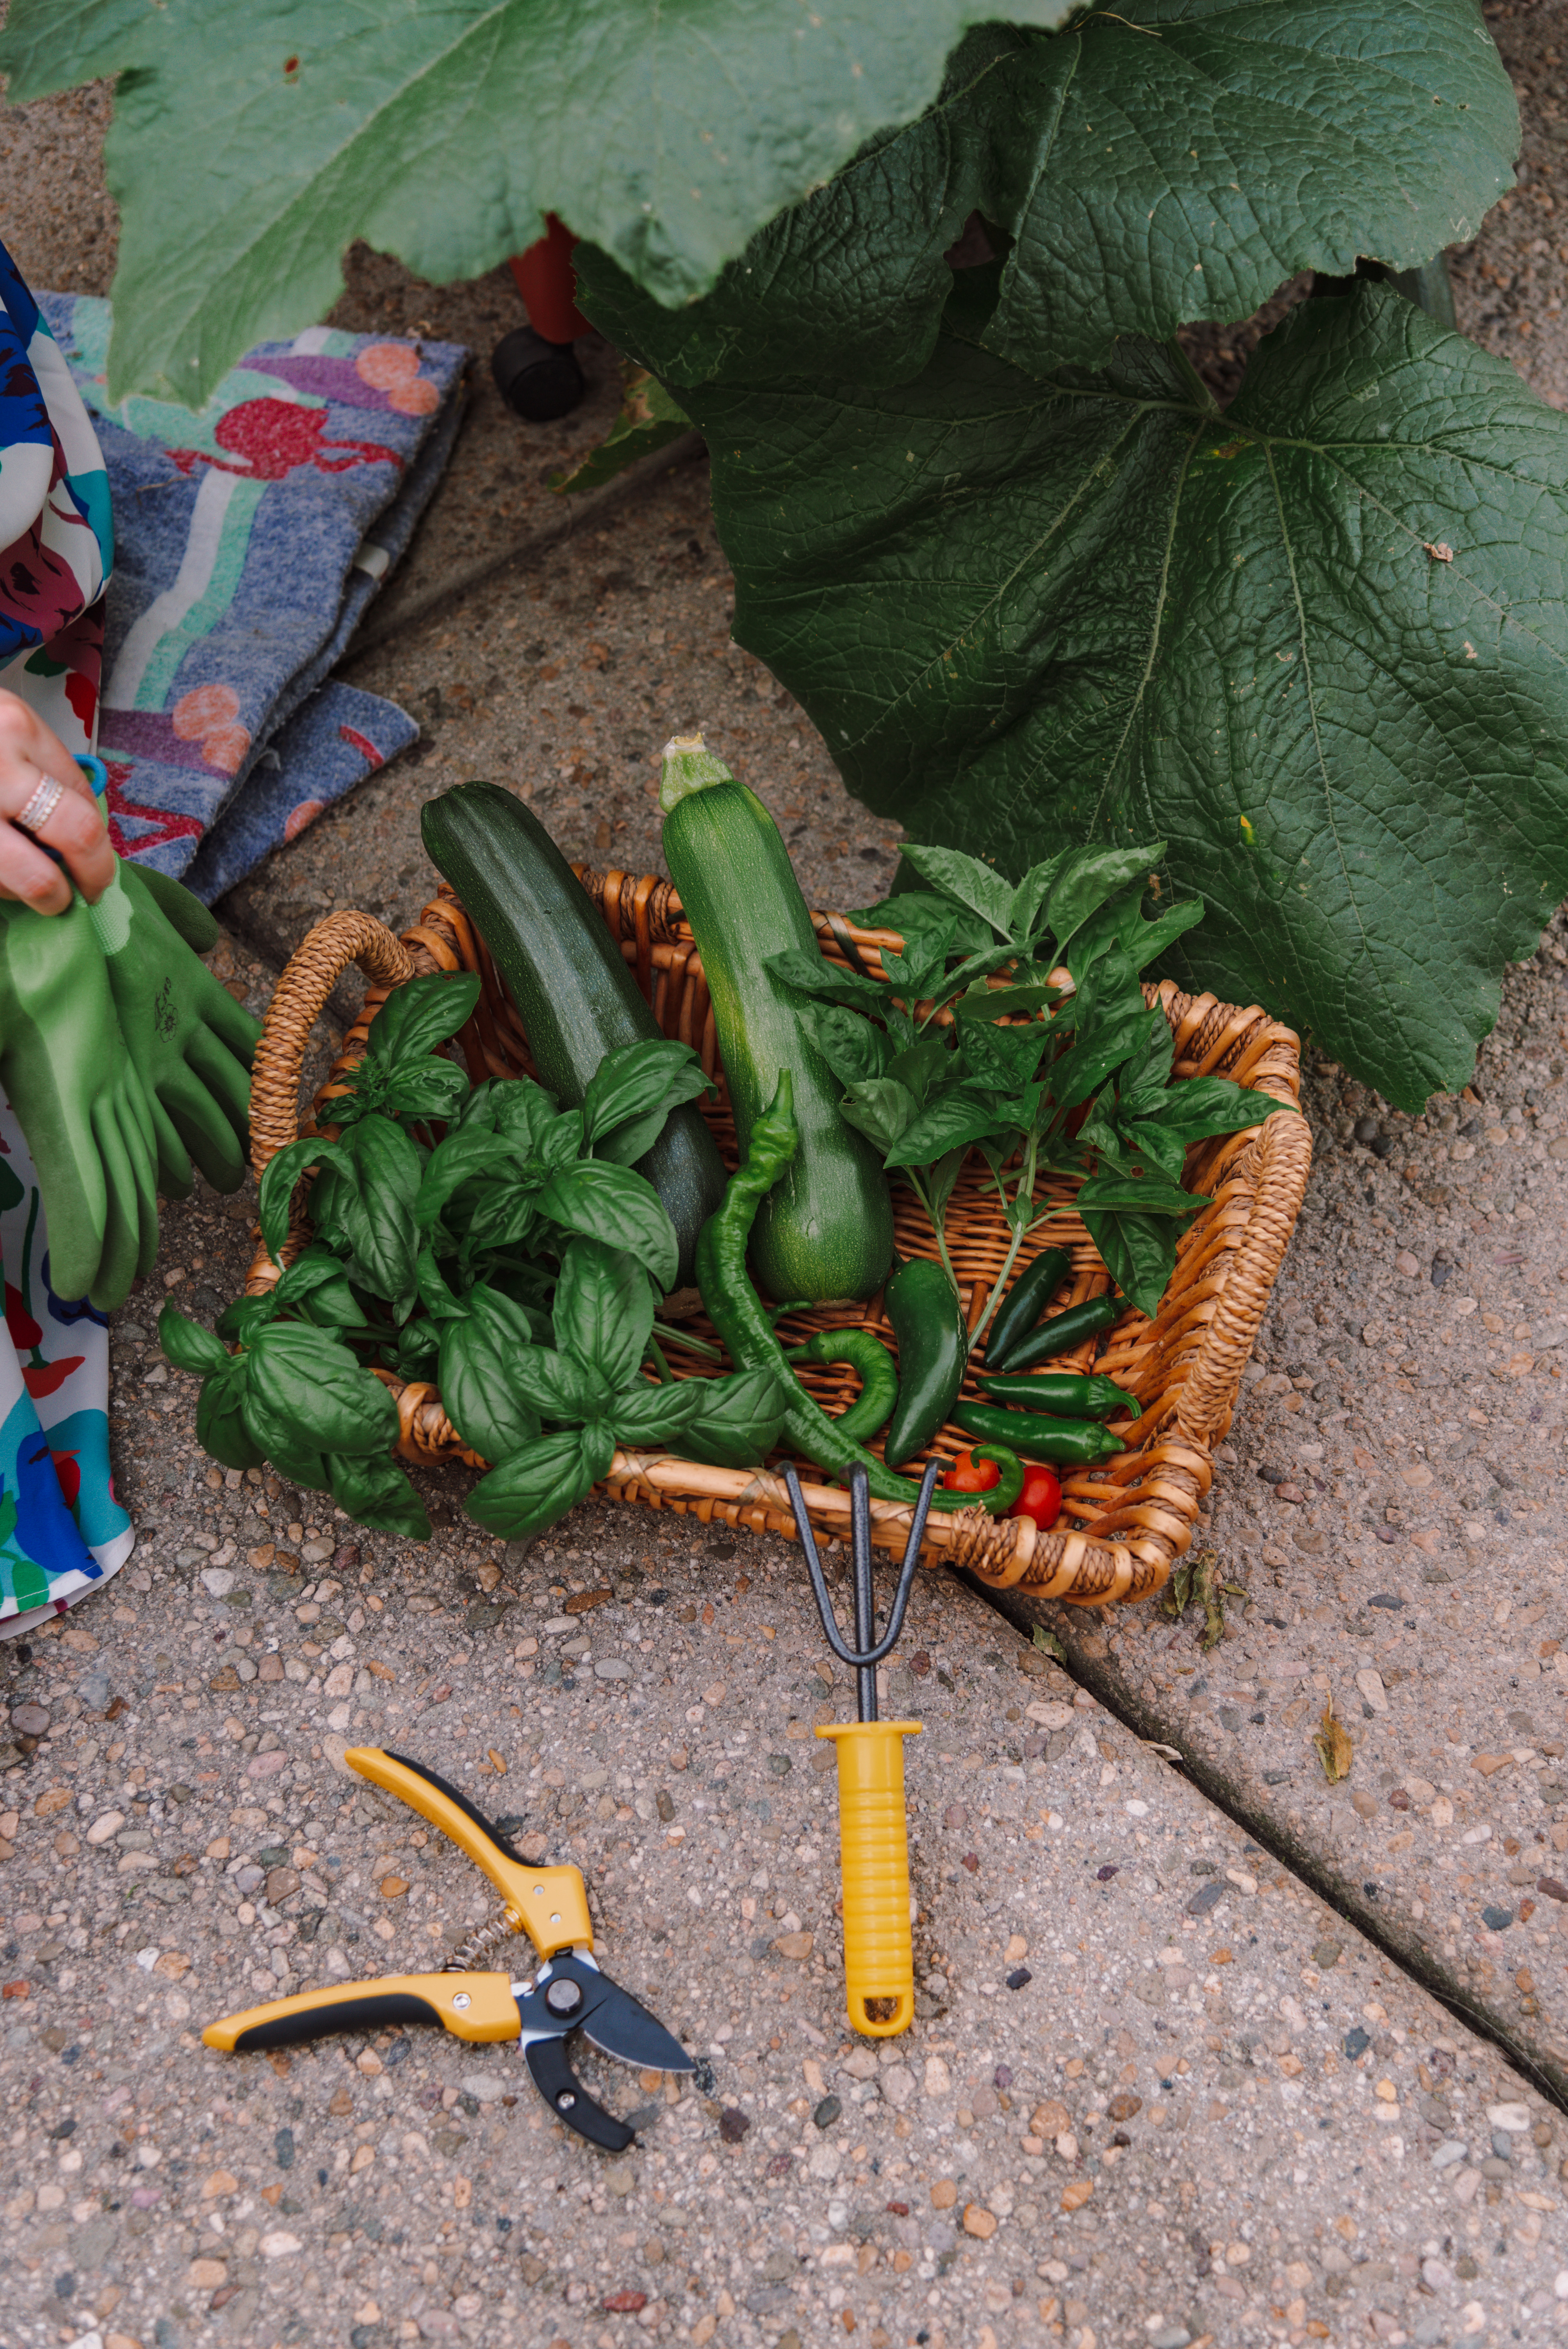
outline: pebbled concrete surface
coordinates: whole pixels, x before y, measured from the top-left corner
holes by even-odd
[[[877,2048],[843,2029],[833,1775],[811,1725],[846,1714],[848,1677],[829,1664],[793,1549],[653,1515],[589,1506],[520,1557],[455,1534],[432,1555],[356,1531],[266,1482],[206,1482],[184,1380],[141,1413],[130,1496],[149,1537],[111,1597],[5,1662],[8,1703],[38,1741],[7,1781],[3,2070],[9,2085],[5,2338],[40,2345],[97,2329],[106,2344],[484,2342],[818,2344],[862,2329],[872,2346],[1119,2342],[1542,2340],[1559,2330],[1562,2116],[1071,1682],[945,1575],[923,1578],[885,1694],[927,1724],[908,1753],[920,2014],[907,2037]],[[515,2057],[413,2030],[331,2040],[269,2060],[207,2052],[195,2035],[208,2018],[309,1984],[434,1966],[492,1909],[488,1887],[438,1835],[341,1769],[346,1738],[412,1750],[546,1855],[584,1868],[605,1962],[710,2067],[694,2087],[585,2058],[584,2080],[640,2127],[635,2152],[606,2160],[553,2125]]]
[[[1502,1017],[1465,1098],[1434,1102],[1415,1121],[1387,1110],[1320,1059],[1305,1090],[1316,1154],[1305,1208],[1256,1349],[1199,1541],[1226,1587],[1224,1640],[1209,1651],[1203,1608],[1173,1623],[1150,1609],[1097,1624],[1065,1609],[1032,1609],[1065,1640],[1076,1671],[1140,1729],[1178,1747],[1206,1786],[1240,1815],[1267,1824],[1274,1846],[1418,1973],[1506,2037],[1562,2094],[1568,2089],[1568,1553],[1560,1538],[1568,1334],[1568,1106],[1564,926],[1560,915],[1536,960],[1510,974]],[[1350,1772],[1331,1785],[1313,1742],[1330,1702],[1355,1749]]]

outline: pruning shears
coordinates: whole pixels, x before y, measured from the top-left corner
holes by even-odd
[[[644,2070],[692,2074],[695,2060],[643,2005],[602,1971],[593,1955],[593,1930],[583,1876],[574,1866],[539,1868],[526,1863],[502,1833],[454,1786],[405,1756],[368,1746],[348,1750],[344,1760],[360,1775],[409,1805],[480,1867],[503,1898],[502,1915],[473,1934],[441,1972],[389,1976],[307,1992],[216,2021],[202,2033],[205,2044],[229,2052],[266,2051],[341,2030],[437,2023],[470,2044],[519,2041],[533,2081],[550,2108],[573,2130],[609,2152],[623,2151],[635,2132],[594,2100],[571,2070],[563,2043],[579,2029],[605,2054]],[[542,1961],[531,1980],[469,1970],[476,1961],[516,1933],[526,1933]]]

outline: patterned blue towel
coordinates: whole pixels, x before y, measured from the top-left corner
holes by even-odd
[[[319,327],[248,353],[200,414],[141,397],[110,409],[103,393],[110,306],[97,297],[44,295],[39,301],[95,423],[108,473],[117,546],[108,603],[98,749],[108,771],[112,840],[119,853],[181,877],[210,903],[418,734],[416,723],[390,701],[326,679],[365,609],[404,550],[449,458],[460,419],[463,347],[357,336]]]

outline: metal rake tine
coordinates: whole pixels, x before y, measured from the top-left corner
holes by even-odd
[[[785,1466],[784,1477],[824,1631],[833,1652],[851,1669],[874,1668],[891,1651],[901,1633],[935,1485],[943,1463],[933,1459],[924,1473],[886,1635],[868,1651],[856,1652],[846,1644],[838,1627],[797,1473],[792,1464]],[[867,1495],[865,1512],[867,1549],[869,1553],[869,1485],[862,1485],[861,1493]],[[852,1476],[864,1479],[865,1471],[856,1468]]]

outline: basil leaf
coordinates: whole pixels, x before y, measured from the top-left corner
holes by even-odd
[[[589,1238],[577,1238],[569,1243],[562,1258],[552,1309],[555,1343],[562,1353],[598,1374],[611,1391],[625,1386],[634,1378],[646,1351],[655,1316],[647,1275],[634,1257]]]
[[[419,1248],[416,1261],[416,1275],[419,1297],[427,1313],[438,1321],[462,1317],[468,1310],[467,1300],[456,1294],[448,1283],[434,1248],[428,1242]]]
[[[318,1246],[311,1246],[284,1272],[272,1292],[274,1302],[279,1308],[295,1305],[327,1283],[345,1278],[344,1267],[335,1255]]]
[[[540,1416],[524,1402],[511,1375],[512,1364],[482,1318],[444,1323],[440,1340],[438,1377],[442,1405],[466,1444],[494,1465],[503,1462],[540,1434]]]
[[[458,1123],[464,1131],[491,1131],[495,1129],[501,1083],[489,1078],[472,1087],[458,1113]]]
[[[399,1376],[406,1380],[434,1378],[438,1361],[439,1327],[422,1318],[407,1324],[399,1333],[394,1350],[393,1366]]]
[[[465,1072],[447,1061],[432,1059],[391,1071],[386,1089],[387,1108],[396,1116],[421,1123],[452,1121],[469,1087]]]
[[[552,1328],[546,1316],[524,1301],[519,1300],[494,1283],[480,1283],[470,1290],[467,1300],[469,1311],[485,1330],[490,1342],[501,1352],[548,1344]]]
[[[421,1188],[422,1161],[417,1146],[394,1121],[379,1114],[362,1119],[346,1137],[356,1181],[343,1185],[337,1214],[352,1252],[351,1269],[361,1285],[388,1302],[396,1319],[407,1318],[417,1295],[416,1264],[418,1242],[415,1206]]]
[[[491,1092],[493,1130],[511,1140],[522,1158],[531,1157],[539,1141],[557,1117],[559,1106],[554,1097],[532,1079],[521,1078],[493,1082]]]
[[[324,1455],[324,1464],[335,1501],[353,1518],[368,1527],[418,1541],[428,1540],[432,1528],[426,1510],[406,1473],[391,1458],[354,1456],[330,1453]]]
[[[436,1046],[453,1037],[473,1013],[481,988],[479,975],[469,973],[439,973],[419,977],[394,989],[373,1019],[366,1039],[366,1054],[386,1062],[417,1059],[432,1053]]]
[[[587,1159],[551,1176],[538,1195],[539,1210],[562,1227],[632,1254],[647,1269],[664,1294],[673,1287],[678,1262],[678,1247],[673,1224],[651,1185],[630,1170]]]
[[[701,1412],[686,1433],[679,1448],[682,1452],[717,1465],[743,1467],[759,1464],[779,1441],[789,1399],[781,1381],[772,1371],[761,1370],[715,1380],[691,1380],[687,1384],[701,1390]]]
[[[466,1183],[483,1173],[504,1171],[515,1175],[519,1168],[516,1153],[509,1140],[495,1133],[465,1125],[441,1141],[425,1165],[414,1204],[414,1219],[420,1233],[428,1233],[437,1228],[449,1200]]]
[[[259,1297],[242,1296],[232,1300],[215,1324],[215,1332],[220,1338],[247,1343],[247,1333],[273,1319],[277,1312],[276,1290]]]
[[[320,1451],[287,1433],[280,1433],[277,1442],[267,1446],[266,1458],[280,1475],[303,1490],[325,1491],[330,1488],[330,1474],[325,1456]]]
[[[592,1426],[545,1435],[482,1478],[465,1504],[468,1516],[490,1531],[508,1539],[524,1538],[554,1523],[583,1497],[609,1469],[615,1449],[614,1435],[602,1422]]]
[[[336,1280],[319,1285],[303,1302],[302,1309],[304,1318],[315,1326],[325,1329],[367,1329],[372,1325],[347,1276],[344,1275]]]
[[[642,1122],[655,1111],[665,1113],[708,1089],[708,1082],[694,1048],[670,1039],[654,1039],[620,1048],[605,1055],[589,1082],[582,1103],[585,1141],[593,1147],[632,1120]]]
[[[602,1416],[608,1408],[614,1390],[593,1370],[548,1347],[531,1347],[518,1350],[511,1363],[511,1381],[518,1395],[542,1418],[552,1423],[584,1423]]]
[[[839,1006],[812,1004],[799,1011],[799,1023],[831,1072],[846,1089],[885,1073],[892,1050],[884,1031],[872,1021]]]
[[[195,1427],[197,1438],[204,1451],[226,1467],[240,1470],[262,1466],[266,1457],[246,1428],[242,1409],[248,1373],[247,1356],[226,1357],[224,1368],[212,1370],[204,1379],[196,1402]]]
[[[352,1174],[352,1165],[346,1145],[317,1137],[304,1137],[274,1154],[263,1172],[259,1188],[259,1218],[263,1240],[273,1260],[280,1261],[288,1233],[290,1202],[301,1176],[312,1166],[335,1168]],[[319,1233],[321,1217],[312,1213]]]
[[[580,1156],[583,1146],[584,1121],[582,1110],[573,1110],[555,1115],[538,1135],[534,1143],[534,1156],[539,1166],[547,1172],[573,1164]]]
[[[1152,1319],[1158,1312],[1175,1264],[1178,1231],[1170,1216],[1082,1208],[1080,1193],[1079,1212],[1095,1246],[1122,1294]]]
[[[458,1254],[464,1272],[471,1273],[484,1256],[530,1244],[539,1221],[537,1193],[503,1181],[494,1180],[474,1185],[463,1193],[460,1212],[466,1225]]]
[[[259,1331],[246,1359],[250,1366],[246,1415],[259,1441],[267,1440],[251,1414],[263,1413],[270,1430],[291,1424],[302,1432],[302,1439],[326,1450],[366,1453],[389,1447],[398,1437],[397,1405],[386,1386],[360,1365],[349,1349],[323,1332],[300,1324],[275,1321]]]
[[[643,1381],[616,1395],[609,1412],[618,1444],[639,1446],[654,1444],[668,1444],[686,1433],[703,1415],[704,1399],[701,1391],[715,1381],[696,1378],[658,1384]]]
[[[170,1362],[181,1371],[201,1374],[225,1369],[233,1358],[217,1336],[179,1311],[171,1303],[165,1303],[159,1317],[158,1330],[160,1345]]]

